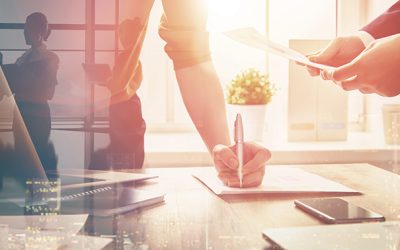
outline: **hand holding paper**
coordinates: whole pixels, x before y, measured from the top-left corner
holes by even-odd
[[[337,38],[331,41],[327,47],[323,49],[308,57],[310,61],[321,64],[325,64],[332,65],[335,67],[341,66],[350,62],[358,56],[365,48],[364,44],[358,36],[351,36],[347,37],[343,37]],[[312,67],[308,67],[308,70],[311,76],[320,76],[320,70]],[[328,78],[327,77],[323,75],[324,78]]]
[[[342,83],[342,88],[345,90],[358,90],[363,93],[367,94],[371,93],[375,93],[382,96],[389,97],[395,96],[400,94],[400,73],[399,69],[400,61],[400,34],[390,36],[376,40],[372,43],[351,61],[340,66],[332,72],[325,74],[325,78],[331,80]],[[349,45],[344,45],[345,47]]]
[[[334,69],[334,67],[310,61],[306,56],[294,50],[271,41],[261,34],[254,28],[242,28],[240,29],[236,29],[231,31],[225,32],[225,35],[236,41],[247,45],[254,48],[270,52],[283,57],[305,65],[313,67],[318,69],[325,70],[330,70]]]

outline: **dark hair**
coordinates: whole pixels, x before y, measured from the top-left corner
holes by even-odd
[[[47,41],[47,40],[50,35],[51,31],[48,24],[47,18],[43,13],[39,12],[35,12],[31,14],[26,18],[26,23],[29,23],[33,26],[31,26],[34,30],[35,31],[42,35],[45,41]]]

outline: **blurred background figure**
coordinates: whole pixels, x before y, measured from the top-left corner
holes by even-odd
[[[26,19],[24,30],[24,35],[26,44],[31,46],[23,55],[16,60],[15,64],[8,64],[2,66],[10,88],[15,98],[16,106],[14,112],[12,129],[14,137],[15,157],[13,157],[18,166],[15,170],[17,175],[24,175],[24,168],[29,169],[29,159],[32,159],[32,152],[36,152],[45,170],[56,170],[57,160],[53,144],[49,141],[51,126],[51,118],[50,107],[48,103],[53,97],[57,83],[57,73],[59,65],[59,58],[55,53],[47,49],[45,43],[50,35],[50,31],[47,19],[43,13],[36,12],[29,15]],[[27,143],[30,139],[33,143]],[[33,144],[34,150],[31,149]],[[25,173],[29,175],[33,173]]]
[[[110,144],[107,148],[96,151],[93,156],[90,166],[91,169],[128,168],[141,168],[144,160],[144,134],[146,129],[146,125],[142,115],[141,101],[136,93],[131,96],[127,96],[125,92],[125,87],[130,80],[140,83],[142,80],[142,70],[140,60],[137,67],[135,61],[129,59],[139,57],[131,53],[135,53],[134,46],[137,42],[140,31],[144,29],[144,25],[142,25],[139,18],[133,20],[129,19],[124,20],[119,26],[118,32],[121,44],[124,50],[117,57],[111,78],[107,80],[107,86],[111,93],[109,105],[109,116],[110,128],[109,132],[110,140]],[[137,49],[136,53],[140,53]]]

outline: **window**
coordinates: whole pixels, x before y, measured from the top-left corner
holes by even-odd
[[[280,89],[270,105],[267,126],[269,130],[280,131],[279,140],[286,137],[287,122],[288,60],[269,55],[237,43],[224,36],[221,31],[240,27],[253,26],[273,40],[286,45],[290,39],[332,39],[338,34],[348,34],[362,26],[369,17],[378,14],[377,5],[384,9],[395,1],[381,1],[307,0],[294,1],[288,0],[273,1],[215,0],[209,2],[209,17],[208,28],[210,32],[210,41],[214,63],[223,86],[230,82],[234,75],[243,69],[253,67],[270,72],[271,81]],[[4,55],[4,63],[12,63],[28,48],[24,43],[22,25],[27,15],[35,10],[45,12],[54,30],[48,42],[48,47],[56,52],[60,57],[59,84],[54,98],[51,103],[54,120],[76,119],[83,121],[88,114],[88,91],[94,91],[94,102],[95,120],[103,120],[107,118],[107,105],[109,94],[104,88],[96,86],[88,86],[81,65],[88,58],[87,35],[85,24],[87,18],[94,10],[94,62],[99,63],[108,63],[113,68],[115,56],[122,47],[117,42],[116,25],[139,10],[133,6],[140,0],[129,1],[125,0],[94,0],[94,9],[87,9],[86,3],[91,1],[74,0],[66,1],[38,0],[28,2],[20,0],[3,0],[0,12],[0,49]],[[158,36],[158,25],[162,10],[162,1],[155,1],[151,14],[146,38],[141,56],[143,66],[144,78],[138,93],[142,101],[143,113],[148,125],[149,131],[195,131],[182,102],[171,62],[163,50],[164,43]],[[372,98],[367,98],[353,91],[349,96],[349,121],[351,129],[363,130],[366,122],[368,102],[377,102]]]
[[[141,98],[144,117],[148,125],[148,131],[194,131],[194,127],[187,113],[180,95],[178,86],[173,69],[172,63],[164,51],[164,43],[158,35],[158,27],[160,18],[163,12],[161,1],[155,1],[151,14],[145,41],[142,50],[141,57],[144,78],[138,93]],[[261,30],[265,31],[266,6],[264,1],[224,0],[217,1],[209,1],[210,6],[209,23],[208,27],[210,31],[211,46],[215,65],[223,84],[229,83],[233,75],[250,65],[265,70],[266,66],[266,55],[245,46],[238,44],[220,33],[225,30],[240,25],[255,26]],[[120,21],[126,16],[130,16],[126,12],[131,8],[133,3],[126,1],[121,1],[120,16]],[[225,62],[236,62],[228,67]],[[238,54],[232,54],[231,51],[238,51]],[[237,18],[240,14],[241,19]]]
[[[256,1],[234,0],[217,0],[209,2],[209,17],[208,28],[210,32],[210,41],[214,63],[223,86],[230,82],[234,75],[238,72],[249,67],[255,67],[263,71],[270,71],[271,79],[280,90],[270,105],[269,118],[274,121],[267,124],[268,130],[280,131],[279,140],[286,137],[286,131],[278,128],[287,127],[287,112],[282,112],[281,106],[287,107],[288,63],[286,59],[279,58],[273,55],[268,56],[264,53],[237,43],[224,36],[222,32],[231,29],[242,27],[253,26],[263,33],[268,32],[269,37],[273,40],[287,45],[289,39],[333,39],[337,33],[337,0],[321,1],[316,0],[288,1]],[[165,104],[161,104],[164,108],[156,112],[151,108],[159,105],[144,105],[144,115],[150,117],[157,113],[162,118],[155,123],[169,123],[174,130],[194,130],[183,104],[171,65],[168,59],[160,60],[165,62],[158,71],[167,72],[167,83],[157,82],[158,88],[150,81],[145,80],[140,92],[143,96],[143,102],[147,103],[145,96],[152,95],[147,91],[153,87],[161,92],[165,91],[165,96],[162,100]],[[364,99],[360,94],[351,93],[349,98],[351,103],[356,105],[349,105],[349,121],[354,129],[362,129],[364,113]],[[361,6],[355,10],[361,13],[354,16],[354,8],[349,3],[345,3],[353,12],[353,17],[345,17],[347,22],[357,19],[353,28],[355,30],[360,26],[360,17],[363,10]],[[147,35],[147,45],[158,50],[155,43],[159,39],[156,31]],[[151,21],[157,22],[162,10],[156,3],[156,10],[153,10]],[[147,54],[145,50],[142,56],[145,66]],[[161,128],[157,126],[152,127],[150,122],[150,128],[155,128],[157,132]],[[149,29],[154,27],[150,24]],[[291,4],[291,8],[286,7]],[[149,77],[145,73],[145,78]]]

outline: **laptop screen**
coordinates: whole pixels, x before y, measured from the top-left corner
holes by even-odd
[[[0,157],[1,161],[0,182],[0,202],[16,201],[33,202],[40,200],[49,193],[53,192],[57,193],[62,186],[102,181],[101,179],[61,175],[57,174],[60,169],[58,162],[64,156],[57,151],[52,139],[50,111],[47,102],[42,102],[24,99],[25,94],[19,94],[18,89],[20,86],[12,88],[9,85],[14,83],[18,85],[15,72],[17,66],[15,63],[12,67],[2,67],[6,71],[0,70],[0,117],[4,118],[0,122]],[[79,168],[84,169],[83,164]],[[11,74],[9,69],[13,69]]]

